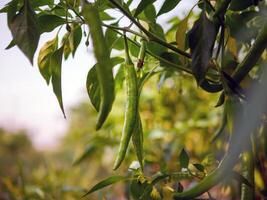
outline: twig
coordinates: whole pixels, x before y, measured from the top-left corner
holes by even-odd
[[[157,36],[143,27],[131,14],[122,7],[119,3],[114,0],[109,0],[112,4],[116,6],[123,14],[129,18],[131,22],[135,24],[139,29],[147,35],[151,42],[152,41],[159,43],[159,44],[168,48],[179,54],[180,54],[188,58],[191,58],[191,55],[188,53],[179,49],[172,45],[168,43],[161,39]]]

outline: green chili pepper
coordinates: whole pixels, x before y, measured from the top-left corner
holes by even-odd
[[[137,81],[137,77],[134,65],[131,60],[129,54],[126,36],[124,36],[125,44],[125,68],[124,66],[125,78],[126,82],[127,94],[126,107],[124,124],[121,138],[120,143],[119,150],[113,169],[115,170],[119,167],[123,160],[127,151],[128,146],[133,132],[135,128],[136,124],[138,109],[138,92]]]
[[[141,45],[138,57],[137,68],[138,70],[142,69],[143,65],[144,65],[144,61],[146,52],[146,42],[143,38],[141,41]]]
[[[143,132],[141,119],[139,113],[138,111],[136,123],[132,136],[132,139],[133,145],[135,149],[136,155],[139,162],[142,170],[143,170]]]
[[[94,50],[94,54],[98,63],[96,70],[100,88],[100,93],[101,99],[97,125],[96,126],[96,130],[100,129],[105,121],[112,108],[112,106],[114,99],[114,81],[112,69],[112,64],[109,55],[109,51],[105,41],[101,25],[101,21],[99,15],[97,7],[93,4],[84,1],[82,12],[84,18],[90,29]]]

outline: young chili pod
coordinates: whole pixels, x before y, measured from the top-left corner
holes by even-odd
[[[142,69],[143,65],[144,65],[144,61],[146,52],[146,42],[143,38],[141,41],[141,45],[138,57],[137,68],[138,70]]]

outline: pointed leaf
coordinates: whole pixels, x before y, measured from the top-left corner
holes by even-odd
[[[215,27],[214,23],[207,18],[205,11],[202,11],[202,12],[199,19],[195,22],[192,29],[190,30],[189,35],[189,46],[192,52],[192,70],[195,77],[199,85],[202,83],[205,77],[208,67],[209,61],[211,57],[213,48],[217,33],[216,27]]]
[[[28,58],[33,65],[33,57],[38,45],[40,34],[37,17],[30,4],[28,0],[24,0],[24,4],[23,6],[17,15],[12,18],[10,25],[10,29],[13,36],[13,38],[15,42],[20,49]]]
[[[97,112],[99,111],[100,103],[100,90],[96,72],[96,65],[94,65],[90,70],[88,73],[87,78],[86,87],[87,85],[87,92],[89,96],[91,102],[93,106],[96,110]]]
[[[19,9],[18,6],[18,0],[13,0],[10,2],[2,9],[3,11],[6,10],[7,14],[8,27],[10,28],[11,23],[13,19],[16,15],[17,10]]]
[[[42,48],[40,49],[38,57],[38,64],[39,70],[44,79],[45,79],[47,83],[48,85],[52,74],[50,67],[50,60],[51,56],[53,53],[58,47],[58,37],[57,37],[52,40],[46,42]]]
[[[103,11],[104,12],[101,12],[99,13],[100,17],[101,20],[104,21],[108,21],[116,19],[117,18],[115,18],[111,16],[107,13]]]
[[[96,110],[97,111],[99,111],[100,101],[100,90],[99,83],[97,78],[96,69],[96,65],[98,64],[95,64],[89,71],[87,77],[86,88],[87,86],[87,92],[91,101],[92,104]],[[112,66],[110,67],[113,67],[118,64],[123,62],[124,60],[123,58],[117,57],[113,57],[115,58],[111,58]]]
[[[165,0],[157,15],[158,16],[159,16],[172,10],[176,7],[181,0],[170,0],[172,1],[168,0]]]
[[[6,50],[7,50],[15,46],[16,46],[16,44],[14,40],[12,40],[5,49]]]
[[[72,56],[74,57],[76,51],[81,41],[82,37],[82,31],[81,26],[77,25],[73,25],[71,30],[72,30],[70,34],[69,40],[71,52],[72,52]]]
[[[202,172],[204,172],[205,168],[202,164],[196,163],[194,164],[193,164],[196,169]]]
[[[108,186],[116,183],[120,181],[124,181],[127,180],[127,177],[121,176],[111,176],[113,177],[108,177],[108,178],[98,183],[94,186],[84,195],[82,196],[84,197],[96,191]]]
[[[61,25],[65,24],[65,19],[62,18],[56,15],[50,14],[43,14],[38,17],[39,25],[40,25],[40,29],[41,33],[47,32],[51,32],[52,31],[57,27]]]
[[[135,15],[135,17],[138,16],[144,9],[145,11],[145,9],[148,5],[152,4],[157,0],[141,0],[141,1],[137,7],[135,11],[134,17]]]
[[[179,157],[180,164],[181,168],[188,168],[189,162],[189,157],[187,153],[183,148],[182,150]]]
[[[247,179],[242,175],[235,171],[231,171],[233,172],[229,172],[231,173],[231,177],[238,181],[239,182],[244,184],[248,186],[253,188],[253,185],[247,180],[249,179]]]
[[[63,45],[51,55],[50,62],[50,67],[52,71],[52,82],[53,90],[56,96],[59,103],[61,109],[65,118],[66,118],[64,109],[63,104],[62,97],[61,80],[61,69],[62,59],[64,47],[64,45]]]

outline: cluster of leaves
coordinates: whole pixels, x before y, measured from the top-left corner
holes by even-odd
[[[224,113],[222,119],[222,125],[214,137],[217,138],[225,132],[232,132],[234,124],[233,117],[235,108],[245,103],[247,88],[242,86],[258,81],[261,74],[263,64],[266,60],[266,53],[263,53],[266,46],[267,25],[265,21],[266,15],[266,2],[245,0],[241,2],[237,0],[205,1],[200,1],[195,5],[185,18],[181,19],[175,17],[168,21],[170,28],[165,31],[157,21],[157,17],[173,12],[181,0],[164,1],[158,12],[154,5],[155,0],[141,0],[134,10],[132,9],[134,2],[130,0],[126,2],[117,0],[98,0],[94,2],[97,7],[105,32],[105,41],[112,63],[111,68],[118,66],[115,80],[117,92],[123,89],[123,82],[125,78],[123,72],[123,56],[119,52],[124,49],[122,36],[127,32],[127,39],[130,45],[129,50],[134,61],[138,60],[142,41],[146,42],[146,55],[143,67],[138,69],[139,91],[141,93],[143,86],[147,80],[154,76],[159,76],[158,85],[160,89],[163,83],[169,78],[180,74],[182,84],[188,75],[193,75],[200,87],[207,92],[214,93],[222,92],[216,106],[224,105]],[[71,53],[74,57],[83,36],[82,26],[87,26],[81,11],[83,1],[75,0],[62,0],[57,3],[52,0],[35,1],[31,0],[13,0],[0,10],[7,14],[9,27],[14,38],[7,48],[17,45],[33,64],[33,59],[41,34],[58,29],[56,36],[42,47],[38,56],[38,64],[40,72],[48,84],[52,82],[54,92],[64,115],[61,86],[61,66],[63,55],[66,60]],[[161,181],[171,177],[168,173],[164,173],[149,182],[143,180],[143,173],[134,169],[133,190],[144,190],[143,194],[133,195],[135,199],[143,198],[148,199],[144,196],[147,190],[148,196],[157,196],[154,187],[155,182]],[[94,108],[98,111],[101,101],[101,93],[96,72],[96,65],[89,70],[86,84],[89,97]],[[125,177],[115,176],[96,185],[89,193],[103,187],[125,179]],[[183,150],[180,156],[180,165],[184,168],[188,169],[188,157]],[[124,16],[130,20],[129,26],[122,25],[121,20]],[[89,39],[90,30],[83,32],[86,39],[86,45],[89,45]],[[64,36],[60,39],[59,34],[62,26],[67,27]],[[116,17],[107,14],[118,10],[123,14]],[[201,172],[205,170],[201,164],[194,164],[195,168]],[[86,150],[85,154],[95,151],[96,147],[89,146]],[[85,157],[83,154],[75,163],[79,164]],[[197,14],[192,12],[195,6],[199,8]],[[223,130],[226,124],[228,125],[227,131]],[[194,20],[193,26],[189,23]],[[192,175],[190,170],[186,171]],[[253,67],[253,72],[249,73]],[[104,125],[108,127],[108,122]]]

